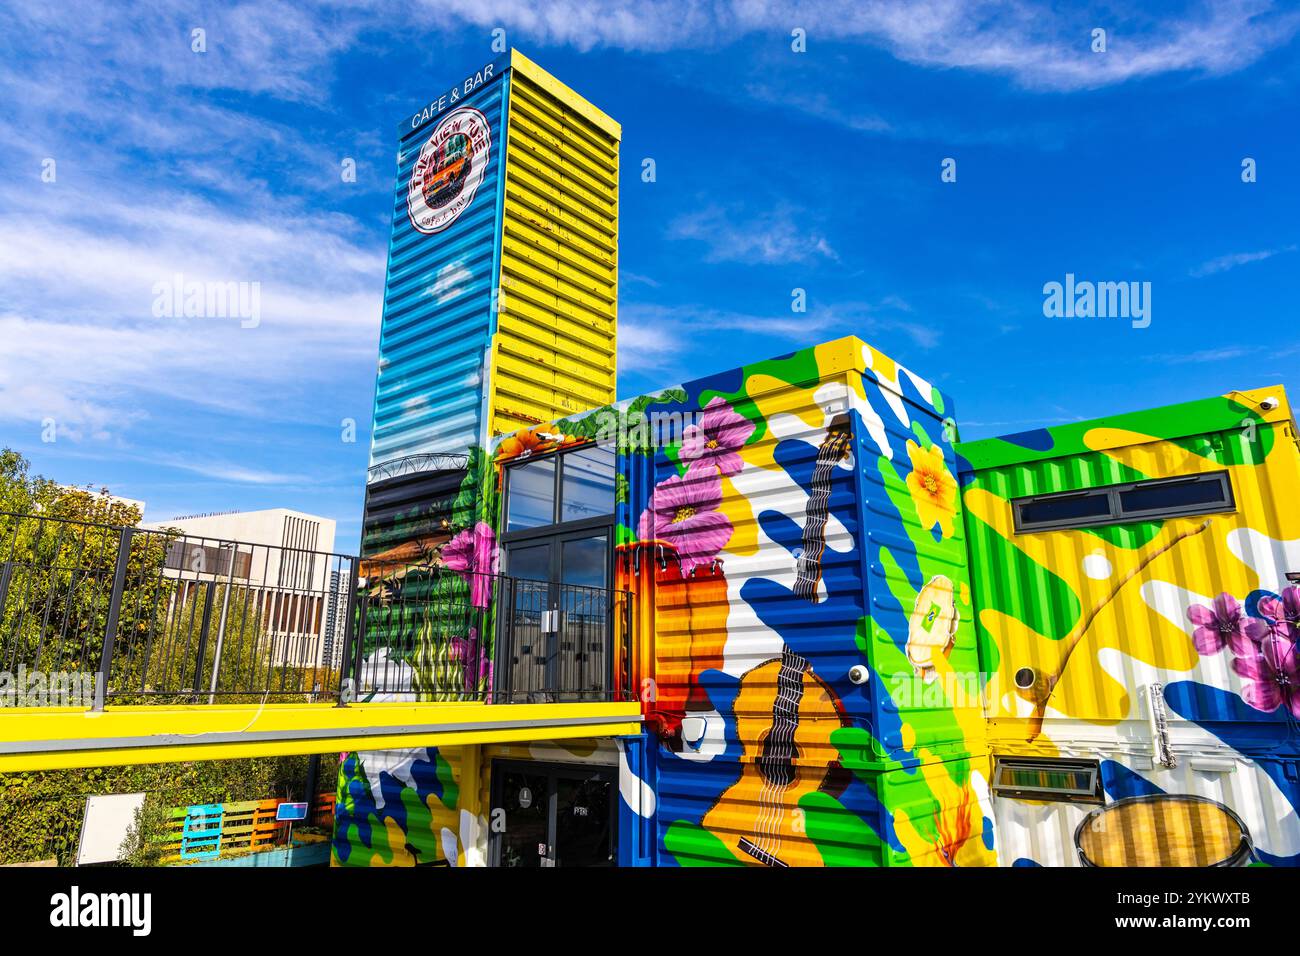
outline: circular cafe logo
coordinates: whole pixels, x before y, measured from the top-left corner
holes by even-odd
[[[485,175],[490,149],[490,127],[484,114],[475,108],[463,107],[453,111],[439,123],[421,149],[414,166],[408,188],[408,208],[411,221],[416,229],[427,234],[437,233],[451,225],[469,205]]]

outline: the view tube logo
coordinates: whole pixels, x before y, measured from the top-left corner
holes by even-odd
[[[408,209],[411,222],[416,229],[428,235],[449,227],[471,203],[488,165],[491,142],[490,126],[483,113],[471,107],[462,107],[453,111],[439,123],[421,149],[413,169],[408,189]]]

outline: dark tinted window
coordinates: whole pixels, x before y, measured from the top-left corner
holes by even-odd
[[[562,464],[562,482],[561,521],[580,520],[613,514],[615,501],[615,451],[613,447],[593,445],[564,454]]]
[[[1052,494],[1017,499],[1013,502],[1015,526],[1018,533],[1079,528],[1231,511],[1235,508],[1228,473],[1219,473],[1118,484],[1076,492]]]
[[[1213,509],[1229,502],[1225,475],[1218,474],[1181,480],[1145,483],[1120,492],[1121,511],[1127,513],[1174,509],[1185,509],[1203,506]]]
[[[614,448],[590,445],[569,451],[510,465],[507,470],[507,508],[506,533],[535,529],[553,525],[612,516],[615,507],[616,455]]]
[[[1020,504],[1019,511],[1021,525],[1038,525],[1087,519],[1108,517],[1110,513],[1109,495],[1104,492],[1056,497],[1048,497],[1029,500]]]
[[[507,532],[551,525],[555,519],[555,459],[550,457],[512,466],[509,471]]]
[[[998,758],[994,774],[994,793],[1039,800],[1099,802],[1099,762],[1061,759],[1036,759]]]

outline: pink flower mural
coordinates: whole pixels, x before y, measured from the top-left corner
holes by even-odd
[[[1228,645],[1236,655],[1249,652],[1254,644],[1269,632],[1268,625],[1260,619],[1247,616],[1240,604],[1234,597],[1222,592],[1213,602],[1212,606],[1193,605],[1188,609],[1187,616],[1192,623],[1197,625],[1193,634],[1193,640],[1198,651],[1204,655],[1216,653]]]
[[[696,567],[710,563],[731,538],[733,527],[730,520],[718,510],[722,502],[721,481],[717,469],[696,461],[683,476],[672,476],[659,483],[652,492],[648,506],[641,516],[638,533],[643,541],[654,540],[673,547],[679,556],[682,574],[687,575]]]
[[[1284,589],[1280,597],[1265,597],[1258,602],[1259,612],[1271,620],[1271,630],[1275,636],[1292,641],[1300,641],[1300,587],[1289,587]]]
[[[715,397],[707,404],[698,424],[688,425],[683,431],[680,454],[683,461],[698,464],[715,466],[722,476],[729,477],[739,473],[744,465],[738,450],[749,440],[755,429],[754,423],[734,411],[730,403],[720,397]]]
[[[442,548],[441,556],[445,566],[460,573],[461,577],[471,585],[471,604],[477,608],[486,608],[491,600],[493,576],[498,572],[499,559],[494,530],[489,524],[479,521],[474,528],[460,532]]]
[[[1283,706],[1300,719],[1300,664],[1296,656],[1297,639],[1300,634],[1300,587],[1284,589],[1280,598],[1271,596],[1260,598],[1257,611],[1265,618],[1248,616],[1236,598],[1222,592],[1209,607],[1195,604],[1188,609],[1188,619],[1197,625],[1193,633],[1194,645],[1202,655],[1216,654],[1227,648],[1232,655],[1231,669],[1245,681],[1240,695],[1247,704],[1259,711],[1272,712]]]
[[[1296,718],[1300,718],[1300,667],[1297,662],[1295,642],[1269,633],[1260,643],[1254,653],[1237,656],[1232,663],[1233,670],[1248,682],[1242,692],[1243,699],[1251,706],[1260,711],[1273,712],[1284,705]]]
[[[457,636],[450,639],[450,659],[463,665],[463,685],[465,693],[472,695],[481,689],[490,690],[492,682],[493,665],[485,649],[480,643],[478,629],[471,626],[468,638]]]

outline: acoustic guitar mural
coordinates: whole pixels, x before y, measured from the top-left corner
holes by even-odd
[[[740,779],[725,792],[703,820],[704,826],[718,833],[738,857],[769,866],[821,866],[820,852],[804,836],[799,800],[819,790],[835,766],[827,763],[826,755],[833,752],[829,742],[831,732],[843,724],[834,694],[813,672],[807,661],[786,647],[779,658],[760,664],[745,675],[735,702],[736,729],[739,740],[756,742],[746,746]]]
[[[709,828],[711,816],[720,830],[737,832],[734,846],[742,857],[773,867],[821,865],[821,855],[805,837],[798,800],[820,789],[835,763],[827,764],[831,732],[843,725],[836,695],[815,676],[808,661],[786,645],[780,658],[767,661],[745,674],[734,704],[737,737],[746,744],[741,777],[720,799],[703,824]],[[793,593],[816,604],[822,573],[833,474],[850,447],[851,433],[844,418],[833,421],[818,449],[807,507]]]
[[[833,422],[819,448],[812,481],[812,489],[808,503],[794,590],[795,594],[816,604],[825,548],[825,535],[829,512],[828,508],[833,471],[847,455],[851,442],[851,433],[844,418],[838,418]]]

